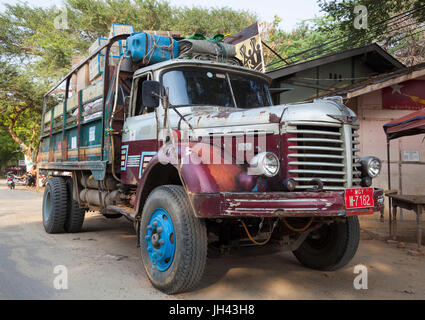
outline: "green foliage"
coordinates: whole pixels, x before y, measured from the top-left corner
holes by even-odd
[[[344,32],[348,34],[349,32],[353,34],[353,40],[357,42],[359,38],[379,35],[386,31],[391,23],[388,19],[396,14],[410,10],[414,10],[413,16],[418,20],[422,20],[425,16],[424,4],[423,0],[382,0],[378,1],[374,0],[359,0],[343,1],[333,0],[329,1],[325,0],[318,0],[319,5],[323,11],[335,19],[335,23],[323,27],[323,29],[330,29],[337,25]],[[369,27],[366,29],[356,29],[353,24],[354,20],[357,15],[354,9],[357,5],[363,5],[367,8],[368,14],[367,18]]]
[[[408,65],[414,64],[423,61],[424,31],[422,22],[425,20],[425,4],[423,0],[363,0],[341,1],[333,0],[329,1],[323,0],[318,0],[321,9],[334,19],[333,23],[320,27],[319,31],[331,31],[336,28],[340,30],[343,35],[347,36],[336,49],[340,51],[342,47],[355,47],[367,44],[375,41],[391,53]],[[364,5],[367,9],[367,28],[361,29],[354,27],[354,22],[357,15],[354,9],[358,5]]]
[[[0,61],[0,112],[17,108],[26,108],[31,107],[35,112],[40,112],[42,107],[44,90],[48,88],[48,83],[39,79],[33,77],[33,74],[26,72],[26,70],[18,65],[11,64],[4,61]]]
[[[255,22],[257,18],[256,15],[247,11],[237,11],[227,7],[219,8],[183,7],[177,7],[171,6],[167,1],[149,0],[141,1],[117,0],[97,1],[77,0],[68,0],[67,5],[70,21],[77,30],[80,30],[92,40],[101,36],[107,36],[112,23],[126,24],[130,24],[134,25],[136,31],[149,30],[165,30],[180,31],[186,36],[196,32],[211,35],[218,33],[235,33]]]
[[[21,149],[20,150],[19,144],[14,141],[9,134],[6,129],[0,127],[0,169],[10,166],[16,166],[19,159],[24,159],[24,156]],[[0,175],[4,172],[0,171]]]
[[[31,74],[26,72],[17,66],[1,61],[0,64],[0,125],[2,140],[6,144],[0,148],[4,151],[3,155],[6,156],[12,147],[16,149],[16,145],[21,145],[23,151],[31,158],[33,151],[37,148],[39,137],[38,131],[41,118],[41,110],[43,102],[43,94],[47,89],[47,84],[39,80],[35,81]],[[16,154],[16,150],[9,153],[12,159]],[[15,143],[8,143],[11,139]],[[8,136],[4,136],[7,131]],[[17,152],[21,152],[20,147]]]
[[[248,11],[236,11],[227,7],[221,8],[214,8],[208,9],[196,7],[190,8],[184,6],[176,15],[176,23],[174,29],[182,32],[187,36],[193,33],[201,33],[207,35],[207,38],[217,33],[230,34],[236,33],[256,22],[258,16]]]
[[[31,7],[27,4],[19,4],[13,5],[5,4],[6,8],[5,12],[0,14],[0,55],[16,65],[25,65],[30,67],[29,71],[36,73],[39,77],[48,78],[57,78],[64,74],[70,68],[72,55],[77,55],[82,53],[87,44],[78,33],[77,30],[59,30],[54,27],[54,18],[58,15],[53,8],[43,9],[44,8]]]
[[[274,49],[290,63],[311,59],[321,56],[365,45],[376,42],[408,66],[424,61],[425,47],[425,40],[423,24],[425,17],[425,4],[423,0],[350,0],[346,1],[332,0],[317,0],[325,15],[303,21],[291,32],[287,33],[276,28],[280,18],[276,17],[273,25],[269,27],[270,34],[269,39],[274,45]],[[367,29],[355,29],[354,22],[359,14],[354,8],[358,5],[364,5],[367,9]],[[272,68],[283,66],[287,63],[282,62],[275,56],[269,56],[267,61],[273,63]]]
[[[281,20],[278,16],[275,16],[267,38],[267,43],[272,45],[277,52],[289,63],[293,63],[301,59],[312,58],[320,54],[320,50],[316,51],[310,51],[300,55],[301,52],[320,45],[330,40],[341,36],[342,32],[337,28],[326,30],[323,27],[328,25],[334,23],[334,19],[329,16],[314,17],[314,18],[301,21],[291,32],[285,32],[277,27]],[[286,64],[274,55],[270,55],[266,63],[274,63],[273,68],[279,67]]]
[[[58,79],[70,70],[72,56],[85,56],[90,45],[96,38],[109,36],[110,27],[113,23],[134,25],[136,31],[149,30],[161,30],[180,31],[186,36],[198,31],[210,36],[217,33],[235,33],[256,21],[256,15],[247,11],[236,11],[229,8],[172,7],[167,1],[149,0],[142,1],[118,0],[69,0],[65,2],[68,29],[60,30],[55,28],[55,20],[62,14],[53,7],[45,8],[33,7],[25,3],[13,5],[5,4],[6,10],[0,14],[0,55],[31,67],[32,72],[43,78]]]

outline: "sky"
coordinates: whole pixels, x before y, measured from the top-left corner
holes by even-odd
[[[203,7],[220,7],[227,6],[239,10],[248,10],[259,15],[260,21],[264,21],[272,22],[274,15],[280,16],[283,20],[280,27],[286,31],[292,30],[296,25],[296,23],[306,19],[312,18],[316,15],[321,15],[320,10],[317,4],[316,0],[212,0],[167,0],[173,5],[190,7],[195,5]],[[62,0],[27,0],[27,2],[32,5],[42,6],[61,5]],[[13,0],[0,0],[0,10],[4,9],[3,3],[8,2],[6,3],[14,4],[21,1]]]

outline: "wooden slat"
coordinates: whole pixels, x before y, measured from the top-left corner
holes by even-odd
[[[101,81],[97,83],[82,90],[82,100],[83,104],[87,102],[88,101],[101,97],[103,94],[103,82]]]
[[[63,113],[63,103],[61,103],[57,105],[53,108],[53,117],[54,119],[62,115]]]
[[[67,102],[67,106],[66,111],[68,112],[72,110],[76,107],[78,106],[78,94],[74,94],[74,95],[69,98],[68,98]]]
[[[45,124],[50,122],[51,118],[51,110],[50,110],[46,112],[44,118],[44,122]]]

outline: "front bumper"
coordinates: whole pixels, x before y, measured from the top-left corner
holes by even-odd
[[[374,207],[355,209],[346,209],[345,202],[344,191],[304,192],[224,192],[209,194],[189,194],[194,205],[197,217],[202,218],[246,217],[300,217],[321,216],[325,217],[340,216],[350,216],[371,214],[384,208],[384,194],[382,189],[374,188],[373,196],[374,200]]]

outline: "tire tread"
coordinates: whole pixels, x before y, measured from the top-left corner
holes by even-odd
[[[360,227],[358,219],[355,215],[351,217],[347,217],[344,226],[346,231],[335,240],[339,242],[326,253],[327,257],[323,254],[319,258],[317,255],[311,253],[311,249],[308,245],[303,243],[297,250],[293,251],[293,253],[300,263],[310,268],[325,271],[333,271],[341,268],[347,264],[354,256],[358,248],[360,236]],[[328,261],[324,262],[325,256]],[[320,263],[317,259],[321,259]]]
[[[60,233],[64,231],[64,227],[67,214],[68,195],[66,183],[64,178],[60,177],[53,177],[48,180],[48,182],[51,194],[50,195],[52,203],[51,206],[51,212],[50,217],[44,225],[47,233]]]
[[[64,226],[64,230],[69,233],[76,233],[81,231],[85,216],[86,209],[79,207],[79,203],[73,197],[73,183],[72,179],[68,179],[67,182],[68,199],[69,203],[67,215],[66,220]]]

